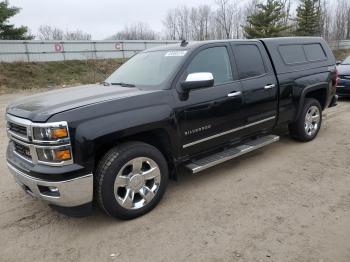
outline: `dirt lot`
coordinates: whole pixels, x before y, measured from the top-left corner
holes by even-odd
[[[339,106],[326,111],[324,124],[319,136],[315,141],[306,144],[298,143],[285,136],[279,142],[253,153],[211,169],[195,176],[182,174],[179,181],[170,183],[168,190],[163,200],[153,212],[136,220],[124,222],[112,219],[97,211],[92,216],[80,219],[66,217],[53,211],[43,203],[35,201],[25,194],[14,182],[7,169],[4,155],[7,142],[5,131],[4,115],[5,105],[12,100],[25,94],[0,95],[0,170],[2,170],[0,184],[0,261],[183,261],[285,261],[350,262],[350,100],[340,102]]]

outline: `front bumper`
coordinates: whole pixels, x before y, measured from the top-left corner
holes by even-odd
[[[53,205],[64,207],[74,207],[81,206],[85,204],[91,203],[93,198],[93,175],[91,174],[67,180],[59,181],[46,181],[42,179],[32,177],[26,174],[12,165],[8,162],[7,164],[11,173],[14,177],[17,183],[21,186],[24,191],[28,193],[34,197],[41,199],[48,202]]]

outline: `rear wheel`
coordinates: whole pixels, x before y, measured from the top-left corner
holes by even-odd
[[[152,146],[144,143],[136,142],[130,142],[116,147],[110,150],[99,163],[96,173],[96,194],[97,200],[101,208],[109,215],[122,219],[131,219],[142,215],[153,209],[160,201],[165,191],[168,180],[168,168],[166,160],[159,150]]]
[[[315,99],[311,98],[307,98],[304,105],[301,113],[295,123],[289,125],[289,129],[291,136],[300,141],[306,142],[314,139],[317,135],[320,129],[322,122],[322,109],[320,103]]]

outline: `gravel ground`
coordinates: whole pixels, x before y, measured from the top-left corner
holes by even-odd
[[[350,262],[350,101],[341,101],[337,107],[327,110],[324,115],[325,121],[317,139],[309,143],[298,143],[284,135],[279,142],[240,158],[231,161],[194,176],[182,174],[178,182],[171,182],[164,198],[156,209],[147,215],[132,221],[117,221],[96,210],[91,217],[78,219],[66,217],[53,211],[43,203],[32,199],[17,186],[7,169],[5,159],[5,151],[7,140],[5,133],[4,112],[6,104],[27,93],[0,95],[0,170],[2,170],[0,182],[0,261],[175,261],[251,261]]]

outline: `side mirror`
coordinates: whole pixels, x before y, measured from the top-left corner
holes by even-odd
[[[343,61],[344,60],[338,60],[340,61],[336,61],[336,65],[340,65]]]
[[[181,86],[184,91],[189,91],[197,89],[204,88],[212,87],[214,84],[214,78],[212,73],[203,72],[201,73],[195,73],[189,74],[184,82],[181,82]]]

